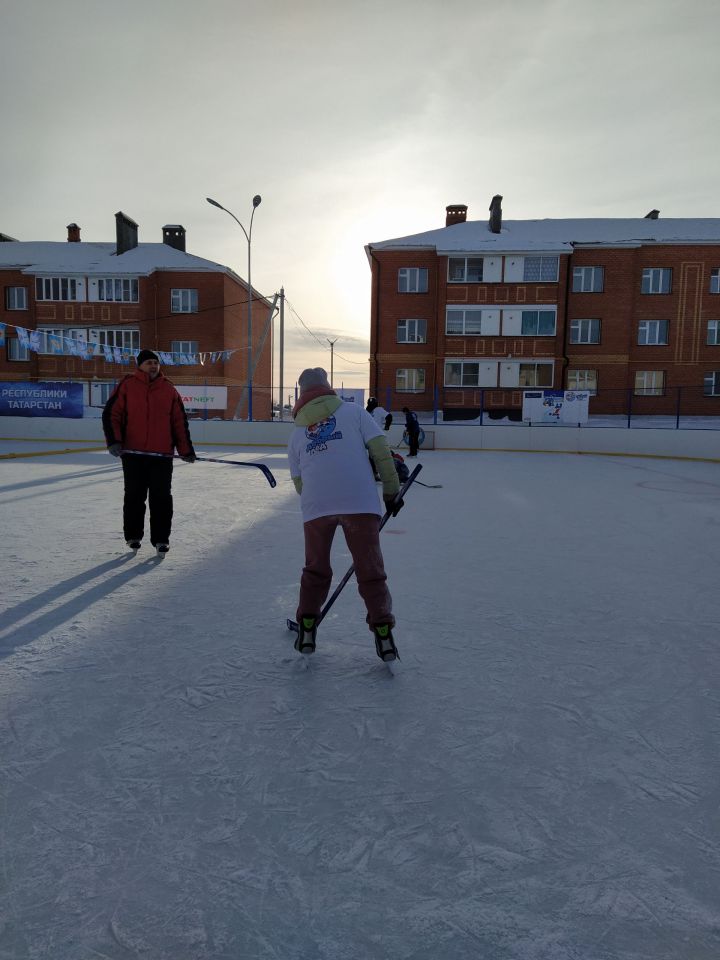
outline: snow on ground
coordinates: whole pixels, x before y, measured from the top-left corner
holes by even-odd
[[[273,491],[256,469],[212,464],[178,465],[175,474],[176,523],[170,556],[158,564],[146,545],[135,560],[125,553],[119,527],[122,480],[119,464],[100,451],[0,461],[0,499],[4,588],[0,602],[0,960],[563,960],[715,960],[720,955],[719,704],[717,563],[720,478],[716,464],[564,455],[435,452],[424,454],[422,479],[443,489],[414,488],[382,536],[396,609],[403,672],[393,679],[376,657],[354,584],[349,584],[323,626],[310,671],[303,671],[284,620],[294,614],[302,547],[299,507],[281,450],[205,451],[207,455],[268,462],[279,482]],[[334,563],[338,578],[351,562],[340,537]]]

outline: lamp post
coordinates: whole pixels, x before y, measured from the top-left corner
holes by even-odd
[[[247,335],[247,363],[248,395],[248,422],[253,421],[252,408],[252,382],[253,378],[252,357],[252,305],[253,295],[251,279],[251,242],[253,221],[255,210],[261,204],[261,195],[254,195],[252,202],[252,210],[249,231],[245,229],[242,223],[233,213],[218,202],[208,197],[206,202],[228,213],[238,224],[242,230],[247,240],[248,254],[247,282],[248,288]]]

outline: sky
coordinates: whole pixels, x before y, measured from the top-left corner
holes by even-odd
[[[164,223],[181,223],[187,228],[187,251],[228,265],[246,277],[247,243],[237,223],[204,200],[213,196],[248,226],[253,195],[262,195],[252,234],[252,280],[269,297],[283,285],[287,296],[285,384],[292,384],[304,366],[331,366],[328,339],[333,339],[335,383],[367,387],[370,319],[370,272],[364,245],[443,226],[447,204],[467,203],[469,219],[486,220],[491,196],[502,194],[505,219],[560,217],[636,217],[656,207],[665,217],[720,216],[717,192],[720,66],[715,50],[720,14],[716,0],[491,0],[303,0],[152,0],[0,0],[0,120],[5,133],[0,160],[0,231],[21,240],[66,240],[66,224],[78,222],[84,240],[114,240],[114,213],[121,209],[139,223],[141,241],[160,241]]]
[[[0,505],[5,573],[0,601],[0,957],[51,960],[151,958],[155,960],[629,960],[633,958],[716,960],[720,953],[718,802],[718,475],[715,463],[568,454],[420,451],[421,480],[442,488],[413,487],[381,535],[401,659],[396,677],[378,660],[354,580],[347,585],[319,629],[317,651],[304,672],[285,619],[294,616],[303,557],[301,516],[283,448],[197,449],[202,455],[268,463],[278,482],[273,490],[255,468],[199,462],[177,465],[173,481],[175,512],[170,554],[154,561],[147,537],[136,558],[128,553],[121,535],[122,469],[104,450],[37,456],[59,444],[0,441],[0,451],[32,456],[0,461]],[[336,583],[351,563],[341,535],[332,550]]]

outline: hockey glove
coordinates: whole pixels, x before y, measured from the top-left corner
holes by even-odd
[[[185,455],[181,455],[182,460],[187,463],[194,463],[196,460],[196,455],[193,453]]]
[[[117,442],[112,444],[108,447],[108,451],[112,456],[116,457],[120,457],[122,449],[122,444]]]
[[[384,497],[384,501],[387,511],[395,518],[404,505],[404,499],[393,496],[391,497]]]

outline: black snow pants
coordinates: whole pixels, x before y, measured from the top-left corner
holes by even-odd
[[[171,491],[173,461],[171,457],[130,454],[123,454],[122,461],[124,480],[123,531],[126,540],[142,540],[144,532],[144,523],[146,502],[149,498],[150,522],[150,537],[153,545],[169,542],[173,512],[173,501]]]

